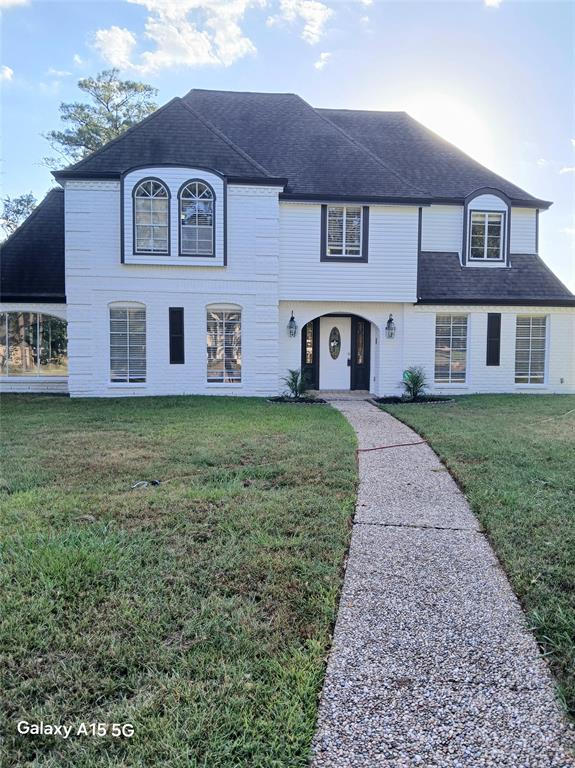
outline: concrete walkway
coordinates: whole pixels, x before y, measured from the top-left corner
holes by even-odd
[[[575,763],[568,750],[573,747],[573,733],[561,714],[549,672],[525,623],[524,616],[504,574],[463,495],[431,449],[423,444],[359,453],[360,484],[348,563],[313,747],[312,767],[436,766],[534,768],[565,768]],[[347,417],[357,432],[360,450],[385,445],[417,442],[421,437],[365,400],[336,400],[332,404]]]

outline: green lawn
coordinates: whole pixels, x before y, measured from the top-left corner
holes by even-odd
[[[6,396],[2,403],[2,534],[0,658],[4,745],[6,765],[83,768],[129,766],[289,768],[306,765],[341,578],[356,490],[355,437],[343,416],[327,406],[294,406],[251,399],[190,397],[117,400],[74,400],[34,396]],[[22,737],[15,730],[18,719],[54,724],[133,723],[134,737]],[[161,486],[130,490],[135,480],[160,478]]]
[[[490,538],[526,611],[528,619],[558,680],[560,693],[571,714],[575,716],[575,396],[513,395],[481,395],[457,398],[457,402],[444,404],[384,406],[385,410],[413,427],[428,440],[461,485]]]

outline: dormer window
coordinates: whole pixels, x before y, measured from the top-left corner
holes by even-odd
[[[179,195],[180,217],[180,255],[189,256],[214,256],[214,204],[215,196],[212,188],[207,184],[197,180],[186,183],[182,188]]]
[[[162,182],[152,179],[146,179],[139,183],[134,191],[134,248],[136,253],[168,254],[169,228],[169,195],[167,189]]]
[[[469,256],[470,260],[491,262],[496,261],[501,261],[503,257],[504,223],[504,212],[471,211]]]

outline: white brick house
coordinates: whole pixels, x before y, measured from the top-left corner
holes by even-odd
[[[378,395],[398,393],[403,370],[410,365],[424,366],[432,392],[575,392],[575,299],[538,256],[539,213],[551,205],[501,179],[402,113],[316,110],[294,95],[192,91],[182,99],[174,99],[146,120],[83,161],[54,175],[59,184],[3,247],[0,317],[1,391],[67,391],[72,396],[118,396],[198,393],[261,396],[282,392],[282,378],[290,368],[305,368],[315,389],[367,389]]]

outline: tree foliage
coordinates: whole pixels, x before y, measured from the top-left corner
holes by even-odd
[[[50,168],[61,164],[62,160],[77,162],[121,134],[157,109],[154,99],[157,93],[157,89],[147,84],[135,81],[119,79],[119,69],[104,70],[94,77],[84,78],[78,82],[78,87],[88,98],[88,102],[60,103],[60,115],[64,128],[60,130],[53,130],[44,135],[60,158],[46,158],[45,162]]]
[[[13,198],[9,196],[4,197],[2,201],[3,207],[0,223],[7,236],[11,235],[36,207],[37,202],[32,192],[29,192]]]

